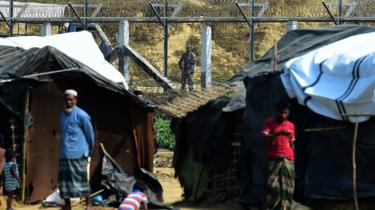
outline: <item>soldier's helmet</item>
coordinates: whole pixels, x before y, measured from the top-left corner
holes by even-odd
[[[190,43],[189,42],[186,46],[186,48],[188,48],[192,49],[193,47],[194,46]]]

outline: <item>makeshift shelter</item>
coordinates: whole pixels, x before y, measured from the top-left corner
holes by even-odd
[[[91,34],[87,32],[80,32],[44,37],[20,37],[0,39],[0,116],[0,132],[4,134],[6,142],[6,147],[16,147],[22,170],[26,199],[34,201],[43,199],[56,189],[59,151],[59,114],[64,110],[63,91],[69,87],[78,90],[78,105],[90,114],[95,129],[97,142],[103,143],[108,152],[127,174],[132,174],[135,168],[143,168],[152,172],[155,141],[153,127],[153,110],[127,90],[126,84],[121,74],[108,63],[104,59]],[[97,145],[92,157],[91,172],[91,183],[94,190],[100,189],[101,159]]]
[[[298,30],[289,32],[278,42],[279,67],[275,73],[272,64],[273,50],[269,51],[263,59],[243,70],[235,79],[244,78],[246,89],[246,102],[244,126],[244,148],[252,163],[249,167],[251,172],[248,176],[252,178],[247,192],[243,193],[242,200],[251,203],[259,203],[264,202],[267,167],[266,145],[261,136],[262,123],[265,118],[273,116],[275,112],[274,106],[280,99],[295,98],[287,92],[290,87],[283,83],[280,76],[281,69],[284,77],[289,72],[288,67],[292,60],[297,59],[304,61],[300,56],[312,53],[319,55],[318,51],[328,46],[336,45],[347,38],[351,38],[356,35],[367,34],[375,31],[374,28],[355,26],[341,26],[328,28]],[[307,103],[312,98],[306,96],[305,100],[293,100],[291,119],[295,122],[297,138],[296,145],[296,191],[295,196],[297,200],[310,199],[353,199],[352,143],[353,139],[354,125],[345,119],[337,119],[317,111],[313,111]],[[358,141],[357,166],[358,197],[363,198],[374,196],[373,187],[374,175],[371,171],[372,154],[374,149],[371,130],[373,122],[370,120],[360,124]],[[326,83],[329,85],[323,90],[315,90],[316,94],[325,94],[331,91],[328,86],[333,85],[337,87],[337,82],[344,78],[346,73],[353,74],[346,71],[346,66],[353,65],[341,55],[341,63],[331,63],[327,66],[319,64],[322,74],[339,72]],[[345,53],[346,46],[342,45],[338,51],[327,53],[325,57],[330,58],[340,54],[352,57],[351,53]],[[355,87],[342,82],[343,90],[336,90],[339,94]],[[327,101],[319,106],[321,111],[328,112],[330,103]],[[318,87],[319,79],[315,82],[307,85],[304,90],[308,92],[310,87]],[[357,40],[353,44],[349,51],[361,51],[361,48],[354,47],[361,42]],[[310,71],[310,79],[316,78],[312,70],[304,68],[300,70]],[[337,96],[337,102],[342,103],[341,99]],[[372,99],[367,97],[367,101]]]
[[[275,105],[279,100],[291,97],[290,91],[286,87],[280,76],[285,64],[293,59],[305,61],[307,58],[298,57],[310,53],[319,48],[355,35],[375,32],[374,28],[359,26],[342,26],[312,29],[305,29],[290,31],[277,42],[277,54],[271,49],[265,56],[254,63],[248,65],[226,83],[236,89],[235,94],[229,95],[231,99],[223,110],[230,111],[245,109],[241,146],[241,154],[239,174],[240,190],[240,202],[251,204],[263,204],[265,200],[268,159],[266,149],[266,144],[261,135],[262,126],[265,119],[275,114]],[[295,198],[300,201],[307,199],[353,199],[352,149],[354,124],[344,120],[328,118],[328,114],[318,112],[312,108],[315,112],[310,109],[312,105],[304,106],[301,94],[296,94],[298,99],[291,100],[293,106],[290,118],[296,124],[297,134],[295,167],[296,165],[296,185]],[[374,174],[371,169],[375,160],[373,156],[375,147],[373,137],[374,121],[370,119],[360,124],[357,146],[357,192],[359,198],[366,198],[374,196]],[[193,128],[204,130],[210,127],[220,127],[219,123],[214,120],[196,120],[194,124],[181,124],[177,132],[177,141],[187,142],[191,144],[193,154],[203,150],[207,153],[218,153],[215,147],[202,147],[196,142],[181,140],[178,136],[188,136]],[[213,116],[208,110],[214,110],[207,105],[203,114],[198,111],[181,120],[188,123],[190,118],[208,119]],[[346,65],[354,65],[355,61],[335,65],[331,62],[324,67],[322,73],[334,69],[338,72]],[[355,88],[355,81],[362,76],[353,72],[353,76],[346,85],[344,91]],[[217,128],[212,131],[208,129],[204,136],[209,135],[219,131]],[[335,55],[339,48],[335,51],[326,51],[325,56]],[[202,163],[208,163],[195,154],[194,159]],[[293,69],[290,63],[288,71],[295,76]],[[325,83],[336,84],[333,77]],[[182,151],[187,149],[177,147],[176,155]],[[353,51],[361,50],[361,47],[351,46]],[[184,173],[177,167],[177,177]],[[218,136],[211,141],[219,141],[223,136]],[[344,102],[344,108],[347,104],[345,100],[337,98],[339,102]],[[195,187],[201,185],[197,180],[193,182]],[[188,160],[179,160],[179,166]],[[372,100],[367,95],[366,103]],[[300,80],[294,79],[298,81],[291,84],[300,84]],[[351,75],[350,69],[344,74]],[[311,74],[316,78],[320,74]],[[332,109],[322,106],[332,111],[337,109]],[[309,93],[304,92],[308,98]],[[319,70],[319,65],[315,68]],[[347,46],[341,47],[347,49]]]
[[[220,201],[237,197],[239,193],[238,177],[237,179],[240,155],[239,157],[239,153],[242,136],[242,121],[243,109],[231,112],[223,112],[223,108],[228,105],[228,99],[218,99],[211,101],[194,112],[181,119],[174,118],[171,126],[176,138],[176,145],[173,164],[175,169],[175,173],[184,189],[184,195],[186,199],[194,202],[199,200],[204,197],[212,201]]]

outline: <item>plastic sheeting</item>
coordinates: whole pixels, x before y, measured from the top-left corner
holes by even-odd
[[[281,78],[290,98],[297,98],[300,104],[307,106],[312,110],[317,113],[324,116],[339,120],[349,120],[353,122],[369,120],[369,116],[355,117],[349,117],[345,114],[354,114],[358,113],[375,114],[375,104],[372,100],[374,96],[375,84],[375,71],[373,67],[375,64],[375,48],[367,43],[375,42],[375,32],[352,36],[317,49],[299,57],[293,58],[285,64]]]
[[[296,124],[296,156],[295,160],[296,172],[296,190],[295,197],[301,199],[307,198],[318,199],[351,199],[353,195],[352,184],[352,146],[354,126],[352,123],[335,120],[316,114],[304,106],[299,105],[296,101],[292,101],[291,115],[290,120]],[[267,147],[266,142],[261,135],[263,120],[267,118],[275,115],[275,104],[282,99],[289,98],[282,84],[278,74],[273,74],[251,78],[246,81],[247,91],[247,103],[245,121],[245,136],[246,144],[251,163],[247,166],[251,168],[249,176],[251,177],[251,182],[249,191],[243,195],[251,203],[263,202],[265,194],[267,174]],[[372,169],[372,166],[375,162],[375,121],[372,119],[360,124],[357,148],[357,186],[358,197],[363,198],[375,196],[375,173]],[[305,132],[305,129],[323,128],[336,128],[341,127],[340,129],[330,131],[310,132]]]
[[[102,186],[109,190],[114,191],[118,193],[124,197],[132,192],[133,186],[137,180],[135,176],[132,176],[124,172],[118,164],[111,158],[104,154],[102,165],[102,180],[101,182]],[[145,171],[141,172],[146,174],[143,175],[151,178],[146,180],[151,180],[156,183],[151,184],[149,183],[145,183],[148,188],[145,192],[147,195],[151,203],[158,204],[162,204],[163,200],[161,196],[162,196],[162,188],[159,182],[155,179],[156,178]],[[154,188],[150,189],[150,186]],[[145,179],[141,181],[146,181]]]
[[[55,190],[57,179],[58,149],[59,130],[58,117],[63,109],[63,91],[68,88],[75,88],[80,93],[78,105],[88,112],[92,118],[98,141],[103,143],[111,154],[127,172],[132,173],[135,166],[142,167],[152,170],[152,158],[154,142],[154,134],[152,130],[151,109],[147,109],[147,104],[141,101],[133,94],[126,90],[123,85],[112,81],[83,64],[52,47],[34,48],[27,50],[14,47],[0,46],[0,93],[1,108],[9,114],[25,115],[25,107],[27,107],[33,118],[33,126],[29,129],[26,147],[26,185],[29,198],[33,201],[42,199]],[[92,175],[92,189],[96,191],[100,180],[99,152],[96,148],[93,154],[91,171]],[[31,90],[29,97],[29,107],[25,106],[25,98],[19,96],[26,95],[27,90]],[[68,69],[75,69],[54,74],[53,72]],[[1,123],[5,125],[9,125],[5,117]],[[131,113],[138,113],[138,116],[131,116]],[[29,75],[36,75],[28,78],[23,78]],[[110,101],[116,101],[116,103],[107,103]],[[138,160],[141,153],[142,159]],[[137,148],[136,145],[144,145]],[[28,126],[31,121],[27,120]]]
[[[107,154],[105,152],[102,161],[102,179],[101,183],[103,187],[117,194],[121,197],[125,197],[132,192],[133,186],[137,180],[143,181],[147,188],[144,192],[147,195],[152,207],[157,207],[165,209],[173,209],[168,206],[163,205],[163,200],[162,196],[163,190],[161,185],[158,181],[155,175],[142,169],[137,170],[134,175],[130,175],[124,172],[118,164]]]
[[[319,199],[352,199],[352,181],[351,150],[353,134],[353,124],[324,117],[313,112],[304,106],[299,105],[294,100],[290,118],[295,123],[297,136],[296,145],[296,157],[295,161],[296,171],[296,185],[295,198],[301,200],[306,198]],[[243,172],[240,182],[249,187],[241,192],[241,201],[248,203],[265,203],[267,172],[267,145],[261,135],[262,126],[265,119],[275,115],[275,106],[278,101],[289,97],[281,81],[280,71],[273,72],[271,61],[273,53],[271,49],[264,57],[254,64],[248,66],[228,82],[235,84],[244,79],[246,90],[246,102],[244,128],[244,139],[242,153],[249,164],[242,164]],[[300,56],[320,47],[351,36],[375,31],[373,28],[358,26],[341,26],[337,27],[289,31],[278,43],[280,59],[280,68],[291,58]],[[375,162],[374,151],[374,137],[372,133],[375,129],[373,120],[360,124],[357,157],[358,196],[362,198],[375,196],[375,173],[371,168]],[[305,129],[314,128],[320,128],[343,127],[347,128],[326,132],[304,132]]]
[[[279,100],[289,98],[280,78],[280,69],[286,62],[295,57],[301,56],[311,51],[351,36],[366,33],[375,32],[375,28],[351,25],[342,25],[342,26],[313,29],[307,29],[290,31],[277,42],[278,47],[279,63],[275,73],[272,66],[273,49],[269,50],[264,56],[256,62],[248,65],[225,83],[236,89],[236,93],[231,96],[231,101],[224,110],[229,111],[245,108],[243,139],[241,146],[240,174],[239,181],[241,189],[240,200],[245,203],[254,204],[264,203],[265,199],[268,159],[266,150],[267,146],[261,135],[262,128],[264,119],[275,115],[275,105]],[[307,198],[332,199],[348,199],[352,197],[351,147],[353,133],[352,124],[323,117],[314,113],[305,107],[300,105],[293,101],[291,119],[296,125],[297,130],[296,153],[296,187],[295,196],[298,201]],[[197,151],[204,151],[208,148],[198,141],[212,132],[217,132],[221,129],[205,129],[213,124],[219,127],[226,125],[222,122],[216,121],[215,117],[221,112],[213,111],[225,107],[218,104],[214,105],[205,105],[210,108],[192,113],[181,121],[176,122],[175,134],[177,139],[175,162],[176,171],[179,176],[180,164],[186,155],[187,142]],[[358,163],[358,194],[361,198],[375,196],[375,173],[371,169],[375,162],[374,151],[374,141],[372,133],[375,129],[373,120],[360,124],[357,159]],[[337,130],[332,132],[312,133],[303,132],[305,128],[323,128],[347,126],[345,130]],[[196,133],[197,141],[186,141],[192,133]],[[190,119],[201,119],[188,123]],[[214,154],[221,154],[218,150]]]
[[[15,37],[5,38],[0,38],[0,46],[5,46],[16,47],[28,50],[32,48],[38,48],[40,49],[49,46],[54,48],[58,50],[73,59],[74,59],[87,66],[92,70],[109,80],[116,83],[120,83],[124,85],[128,89],[127,85],[124,78],[119,71],[115,69],[112,65],[106,61],[103,55],[95,41],[91,33],[86,31],[76,32],[55,35],[42,37],[36,36]]]
[[[324,27],[326,28],[296,30],[290,31],[277,42],[279,59],[278,62],[278,67],[282,67],[285,63],[291,59],[305,54],[313,50],[326,45],[351,36],[364,33],[375,32],[374,28],[352,25],[343,25],[335,27]],[[244,98],[244,90],[243,81],[245,77],[252,76],[266,72],[273,72],[272,60],[274,53],[272,47],[265,55],[254,63],[250,63],[247,65],[239,72],[226,82],[226,84],[232,86],[237,92],[231,96],[232,100],[236,100],[239,102],[233,102],[234,107],[227,107],[227,110],[235,110],[239,108],[244,108],[246,105],[244,100],[239,101],[238,98]],[[240,96],[233,97],[237,95]]]
[[[211,167],[228,166],[232,158],[230,141],[234,131],[234,120],[230,114],[222,112],[223,107],[229,102],[220,100],[215,100],[202,107],[197,111],[189,115],[183,119],[174,119],[171,126],[176,138],[176,146],[173,163],[176,173],[180,181],[184,188],[185,193],[185,197],[191,201],[196,201],[204,195],[204,191],[207,187],[207,167]]]

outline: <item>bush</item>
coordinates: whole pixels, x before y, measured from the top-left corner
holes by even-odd
[[[159,147],[159,148],[163,148],[173,150],[175,147],[175,141],[176,143],[175,137],[170,128],[171,120],[167,118],[160,116],[156,116],[155,121],[155,128],[157,135],[157,143]]]

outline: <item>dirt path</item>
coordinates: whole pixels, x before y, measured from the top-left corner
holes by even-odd
[[[165,204],[171,205],[181,210],[239,210],[240,208],[234,204],[229,203],[216,205],[212,204],[208,204],[200,205],[184,203],[182,195],[183,191],[178,181],[174,176],[174,170],[171,166],[173,153],[168,151],[161,150],[156,154],[154,163],[155,163],[154,173],[157,175],[158,179],[163,187],[164,191],[164,198]],[[41,205],[24,205],[14,202],[13,209],[18,210],[37,210],[41,209]],[[2,204],[0,207],[0,210],[6,210],[6,202],[4,197],[0,196],[0,200]],[[93,207],[93,210],[111,210],[116,208]],[[78,210],[83,209],[83,206],[79,205],[73,207],[73,210]],[[48,210],[58,210],[61,208],[48,208]]]

